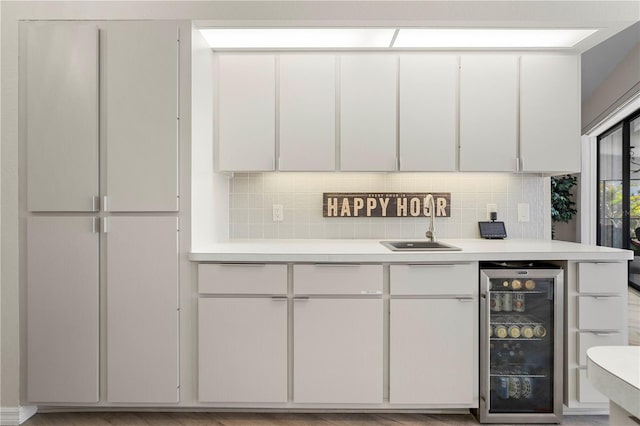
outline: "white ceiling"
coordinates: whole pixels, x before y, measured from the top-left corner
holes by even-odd
[[[303,0],[277,1],[265,0],[259,1],[237,0],[233,1],[185,2],[199,5],[200,12],[194,18],[199,26],[212,27],[363,27],[367,26],[409,28],[413,27],[528,28],[598,28],[597,33],[575,46],[582,53],[640,20],[640,1],[589,1],[501,0],[495,1],[473,0],[451,0],[447,1],[429,0]]]

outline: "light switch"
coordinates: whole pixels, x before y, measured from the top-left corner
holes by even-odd
[[[517,207],[518,213],[518,222],[529,222],[530,220],[529,208],[529,204],[527,203],[518,203]]]

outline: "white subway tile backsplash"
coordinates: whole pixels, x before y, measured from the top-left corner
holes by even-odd
[[[235,173],[230,182],[230,237],[234,239],[315,238],[404,238],[423,238],[429,222],[429,218],[326,218],[322,216],[322,192],[451,192],[451,218],[435,218],[436,234],[438,238],[478,238],[479,234],[477,221],[487,220],[487,204],[498,204],[498,220],[504,220],[509,237],[544,239],[549,235],[550,217],[549,178],[538,175],[492,173],[346,173],[342,172],[324,173]],[[517,222],[517,203],[528,203],[530,207],[530,222],[523,223]],[[272,204],[283,204],[284,218],[282,222],[272,222]]]

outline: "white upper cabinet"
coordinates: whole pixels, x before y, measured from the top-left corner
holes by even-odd
[[[96,25],[67,22],[29,22],[26,27],[26,61],[27,111],[26,130],[28,166],[27,171],[27,187],[28,209],[32,211],[92,211],[96,209],[95,200],[99,194],[98,187],[98,29]]]
[[[450,52],[437,53],[405,53],[394,55],[375,53],[334,54],[328,53],[245,54],[229,53],[217,55],[216,89],[218,110],[215,114],[217,138],[217,168],[221,171],[417,171],[570,172],[579,170],[579,59],[577,55],[562,53],[466,53],[460,56]]]
[[[512,55],[470,54],[461,56],[460,81],[460,171],[516,171],[517,155],[518,89],[518,56]]]
[[[577,55],[550,54],[529,54],[521,58],[521,100],[520,149],[522,165],[521,170],[527,172],[563,172],[580,171],[580,122],[579,59]]]
[[[103,84],[102,91],[104,110],[103,121],[103,138],[106,148],[106,194],[108,198],[108,211],[178,211],[178,32],[176,23],[167,21],[105,22],[105,30],[101,36]]]
[[[458,57],[453,55],[408,55],[400,57],[399,80],[399,166],[401,171],[456,171],[457,95],[458,71]]]
[[[397,75],[398,57],[393,55],[367,54],[365,55],[344,55],[340,57],[340,103],[341,107],[340,120],[341,171],[392,171],[397,169]]]
[[[275,55],[260,55],[229,54],[219,56],[217,81],[218,85],[218,171],[270,171],[275,169],[275,108],[276,104],[275,75]]]
[[[335,171],[335,125],[336,105],[335,72],[335,55],[280,55],[279,63],[279,170],[288,171]]]

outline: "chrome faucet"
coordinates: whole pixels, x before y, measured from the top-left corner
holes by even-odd
[[[429,203],[430,219],[429,226],[425,234],[428,241],[432,242],[436,242],[435,233],[434,223],[435,211],[435,203],[434,198],[431,193],[427,194],[425,202]]]

